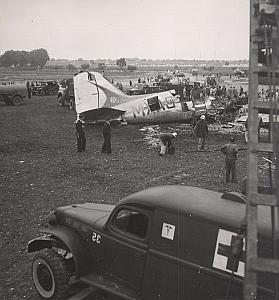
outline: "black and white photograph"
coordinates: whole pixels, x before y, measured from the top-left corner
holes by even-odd
[[[279,300],[279,32],[279,0],[47,0],[0,0],[0,289],[0,300],[246,300]]]

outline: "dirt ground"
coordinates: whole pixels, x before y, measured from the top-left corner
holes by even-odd
[[[0,264],[0,299],[18,300],[23,299],[38,299],[31,280],[31,266],[32,254],[27,253],[26,248],[28,241],[38,236],[38,226],[49,212],[62,205],[87,202],[116,203],[123,197],[138,190],[156,185],[173,184],[193,185],[218,191],[240,191],[241,187],[240,179],[246,174],[246,151],[240,151],[237,163],[238,183],[224,183],[224,161],[220,151],[197,152],[197,141],[189,137],[190,130],[188,125],[176,124],[159,126],[161,131],[175,131],[179,133],[175,141],[176,154],[159,158],[159,148],[152,148],[144,139],[144,134],[139,130],[143,126],[120,126],[112,128],[112,143],[113,153],[109,155],[100,153],[102,142],[101,127],[86,128],[87,148],[84,153],[77,153],[74,127],[75,113],[66,107],[59,107],[56,96],[42,97],[38,96],[26,101],[24,105],[12,107],[0,102],[1,117],[0,122],[1,133],[0,154],[0,225],[0,245],[1,249]],[[207,141],[208,150],[218,149],[229,139],[229,135],[211,132]],[[244,141],[243,135],[238,135],[235,140],[242,148]]]

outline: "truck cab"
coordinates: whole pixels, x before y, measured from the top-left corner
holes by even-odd
[[[245,262],[245,196],[239,193],[220,193],[195,187],[170,185],[150,188],[133,194],[123,199],[116,206],[90,203],[78,204],[61,207],[47,217],[39,231],[45,235],[29,242],[28,252],[36,252],[32,264],[32,277],[37,292],[44,299],[65,299],[71,280],[99,289],[123,299],[153,300],[222,299],[229,297],[241,299]],[[268,211],[264,209],[259,212],[262,223],[260,227],[259,253],[266,256],[271,256],[271,238],[268,233],[269,229]],[[272,278],[266,275],[259,278],[259,299],[271,299],[273,294]]]

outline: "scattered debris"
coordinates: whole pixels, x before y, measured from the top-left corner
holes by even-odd
[[[160,126],[158,125],[153,125],[155,126],[150,126],[144,127],[138,130],[141,131],[143,134],[144,132],[145,137],[142,139],[149,144],[150,148],[157,147],[159,144],[158,134],[160,134]]]

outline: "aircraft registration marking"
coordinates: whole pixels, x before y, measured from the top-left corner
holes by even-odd
[[[238,259],[234,257],[231,252],[231,247],[232,243],[236,237],[236,233],[227,230],[219,229],[217,238],[215,251],[213,263],[213,267],[230,273],[234,272],[234,274],[239,276],[244,277],[244,271],[245,267],[244,258],[244,253],[245,245],[243,242],[243,253]]]
[[[161,236],[168,239],[172,240],[174,239],[175,229],[175,225],[172,225],[167,223],[163,223]]]

